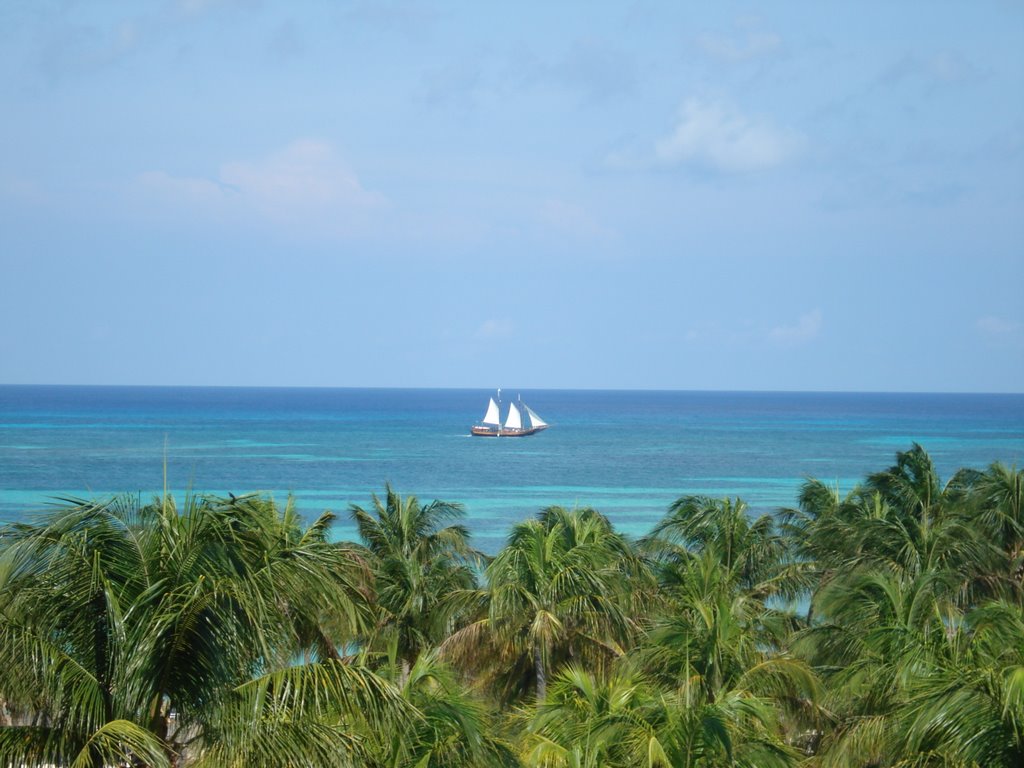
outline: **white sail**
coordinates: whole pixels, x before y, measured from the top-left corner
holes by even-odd
[[[482,421],[483,424],[500,425],[500,418],[498,406],[493,398],[490,398],[488,407],[485,415]]]
[[[505,428],[510,429],[521,429],[522,425],[521,417],[520,413],[515,404],[511,404],[508,416],[505,423]]]
[[[538,428],[548,426],[546,422],[540,417],[528,406],[523,405],[528,415],[532,428]]]

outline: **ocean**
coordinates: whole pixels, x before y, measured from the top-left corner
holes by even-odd
[[[390,483],[399,493],[463,503],[475,545],[490,553],[500,548],[511,525],[548,505],[591,506],[605,513],[621,531],[636,537],[645,533],[680,495],[739,496],[757,513],[795,504],[800,485],[810,476],[836,483],[845,491],[869,473],[892,465],[896,453],[918,442],[928,450],[945,480],[959,467],[983,468],[995,460],[1020,467],[1024,461],[1024,395],[954,394],[886,394],[551,390],[522,391],[522,398],[552,426],[534,437],[470,438],[469,427],[483,416],[491,390],[26,386],[0,386],[0,521],[30,520],[60,497],[97,497],[119,492],[139,493],[147,500],[163,488],[165,462],[169,486],[179,498],[188,490],[221,494],[264,491],[283,502],[290,494],[307,517],[329,509],[340,515],[334,536],[342,540],[355,535],[346,513],[350,504],[366,505]]]

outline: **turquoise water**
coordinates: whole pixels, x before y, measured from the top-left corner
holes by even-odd
[[[533,437],[509,439],[470,438],[468,428],[483,415],[490,392],[478,390],[423,390],[0,386],[0,520],[21,520],[43,509],[54,496],[140,492],[146,497],[162,489],[165,456],[170,488],[222,493],[262,490],[282,500],[291,493],[305,514],[331,509],[342,514],[337,536],[352,536],[345,513],[350,503],[366,505],[388,480],[400,492],[464,503],[477,546],[490,552],[499,548],[510,524],[550,504],[595,506],[627,533],[642,535],[677,496],[690,493],[741,496],[758,512],[793,504],[803,479],[811,475],[850,487],[867,473],[890,466],[896,453],[919,441],[932,455],[944,478],[963,465],[981,468],[995,460],[1024,465],[1024,395],[527,391],[522,397],[553,426]]]

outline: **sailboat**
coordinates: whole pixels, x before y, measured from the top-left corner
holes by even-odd
[[[510,403],[507,417],[503,425],[500,419],[500,396],[501,392],[499,388],[497,401],[493,397],[489,399],[487,410],[480,424],[471,427],[471,434],[475,436],[505,437],[526,436],[546,429],[549,425],[527,405],[519,398],[517,402]]]

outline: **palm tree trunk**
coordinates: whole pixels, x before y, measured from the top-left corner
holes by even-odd
[[[403,690],[410,676],[411,667],[409,659],[402,657],[400,664],[400,677],[398,686],[400,690]]]
[[[537,703],[543,703],[546,699],[546,673],[541,646],[538,643],[534,648],[534,659],[536,679]]]

